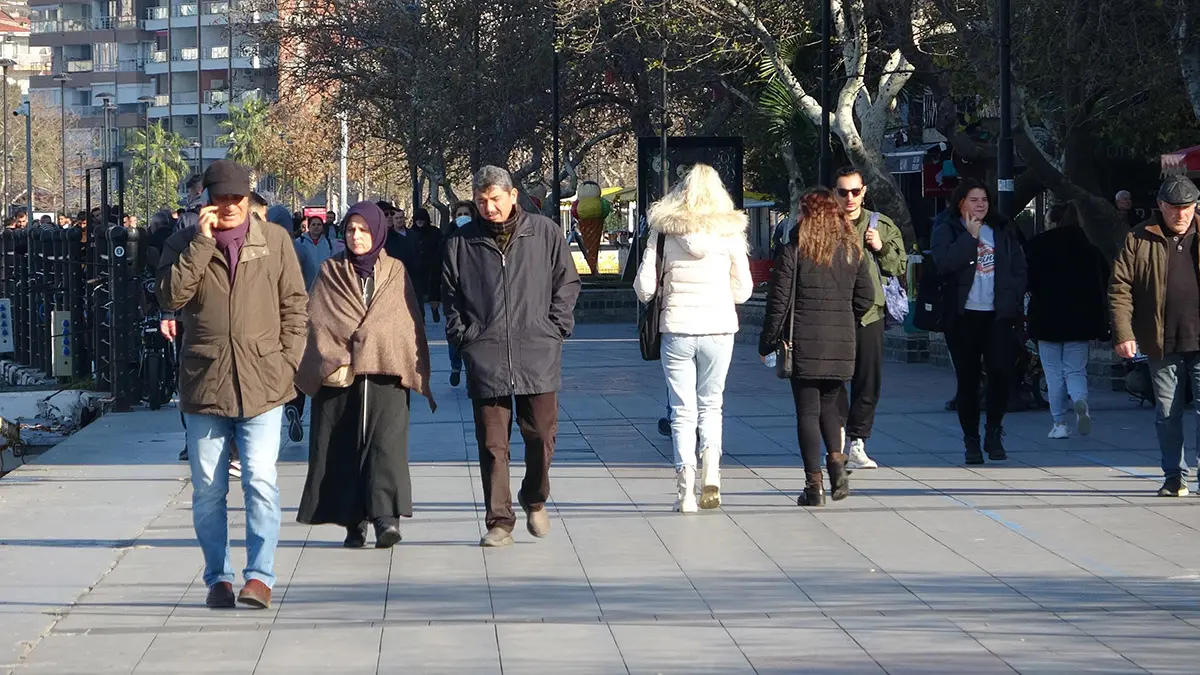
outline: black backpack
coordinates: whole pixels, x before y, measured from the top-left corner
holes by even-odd
[[[932,332],[945,332],[945,315],[949,304],[946,297],[947,289],[953,286],[940,277],[930,251],[926,250],[922,254],[921,276],[919,280],[914,311],[913,324],[916,329]]]

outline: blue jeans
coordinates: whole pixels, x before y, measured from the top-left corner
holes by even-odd
[[[1070,407],[1070,401],[1086,401],[1088,397],[1087,378],[1086,372],[1090,350],[1088,342],[1074,342],[1058,343],[1039,340],[1038,351],[1047,385],[1050,410],[1055,424],[1063,424]]]
[[[722,416],[724,386],[732,357],[734,334],[692,335],[665,333],[662,337],[662,362],[668,388],[675,467],[677,471],[686,466],[696,467],[697,431],[701,448],[714,450],[719,456],[722,448],[723,421]]]
[[[1149,359],[1149,365],[1156,406],[1156,430],[1161,453],[1164,478],[1180,477],[1186,482],[1189,470],[1184,444],[1183,422],[1182,418],[1185,398],[1185,383],[1190,381],[1193,393],[1200,393],[1200,351],[1177,354],[1168,354],[1162,359]],[[1200,395],[1194,400],[1197,407],[1197,427],[1200,432]]]
[[[233,582],[234,578],[230,556],[227,513],[230,450],[231,442],[236,442],[242,464],[242,484],[246,507],[246,540],[248,563],[242,574],[245,580],[257,579],[270,587],[274,585],[273,562],[280,531],[281,517],[276,465],[280,447],[280,431],[283,410],[282,406],[253,418],[240,419],[194,414],[187,414],[187,439],[193,487],[192,508],[194,528],[205,560],[204,580],[207,587],[220,582]]]

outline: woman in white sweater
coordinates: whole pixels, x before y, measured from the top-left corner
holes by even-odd
[[[735,305],[747,301],[753,289],[747,254],[747,216],[736,209],[717,172],[709,166],[698,163],[669,194],[650,208],[647,220],[652,231],[634,287],[640,301],[647,302],[661,291],[659,326],[662,333],[662,363],[668,386],[677,488],[676,512],[692,513],[699,508],[717,508],[720,504],[719,462],[722,451],[722,411],[724,386],[731,359],[738,322]],[[701,453],[701,496],[698,505],[695,493],[697,434]],[[658,289],[658,247],[663,246],[662,289]]]

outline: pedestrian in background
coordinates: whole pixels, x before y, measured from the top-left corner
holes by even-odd
[[[473,202],[464,200],[456,203],[453,209],[453,220],[452,225],[455,231],[473,222],[478,219],[478,212]],[[451,387],[458,387],[461,382],[461,374],[463,363],[461,355],[452,343],[448,343],[448,348],[451,371],[449,379]],[[440,286],[440,279],[438,285]]]
[[[399,518],[412,516],[412,494],[408,455],[410,395],[414,391],[426,397],[435,409],[429,386],[429,351],[412,283],[402,263],[383,253],[388,227],[383,211],[373,202],[360,202],[349,209],[346,221],[346,250],[324,263],[309,300],[309,328],[305,352],[296,376],[297,387],[313,398],[308,474],[298,512],[298,522],[309,524],[338,524],[346,528],[345,547],[364,547],[369,522],[374,525],[376,548],[389,548],[400,541]]]
[[[526,515],[528,531],[537,538],[548,536],[551,525],[545,505],[550,495],[549,471],[556,441],[563,344],[574,328],[574,309],[581,284],[560,227],[548,218],[521,210],[510,174],[502,168],[486,165],[474,176],[473,191],[480,218],[459,228],[446,242],[441,296],[445,299],[447,341],[462,355],[466,369],[468,395],[472,403],[488,529],[480,544],[485,547],[511,546],[515,517],[512,507],[509,468],[511,428],[514,412],[525,443],[526,472],[517,498]]]
[[[1122,359],[1131,359],[1140,351],[1148,357],[1156,408],[1155,426],[1160,449],[1164,483],[1158,492],[1160,497],[1179,497],[1188,495],[1189,466],[1184,448],[1183,417],[1186,387],[1190,384],[1192,392],[1200,394],[1200,254],[1197,250],[1197,201],[1200,197],[1200,189],[1185,176],[1172,176],[1163,182],[1158,193],[1158,213],[1128,235],[1114,263],[1109,293],[1114,349]],[[1200,416],[1200,396],[1194,396],[1196,408]]]
[[[867,190],[862,174],[852,166],[837,172],[835,193],[846,217],[854,227],[862,243],[874,289],[874,303],[856,326],[855,370],[849,386],[849,396],[844,405],[847,469],[874,469],[879,465],[866,454],[866,441],[871,437],[877,404],[881,395],[884,355],[885,319],[887,304],[883,286],[885,277],[901,278],[906,274],[907,262],[902,234],[892,220],[885,215],[863,208]]]
[[[739,324],[735,306],[748,300],[753,290],[747,250],[748,217],[736,208],[717,172],[708,165],[696,164],[668,195],[651,206],[648,215],[650,234],[634,287],[639,300],[645,304],[659,294],[662,368],[668,386],[677,496],[674,509],[687,514],[721,505],[719,468],[723,445],[723,394]],[[700,500],[696,499],[697,435],[701,457]]]
[[[180,407],[187,417],[188,453],[191,467],[193,524],[205,559],[204,583],[209,587],[208,607],[234,607],[227,512],[229,451],[235,440],[242,456],[248,562],[243,574],[246,583],[235,600],[253,608],[269,608],[274,580],[274,555],[279,536],[280,510],[276,471],[283,403],[294,395],[293,378],[304,347],[307,301],[299,265],[286,233],[251,212],[249,171],[232,161],[219,160],[206,169],[203,183],[214,204],[203,209],[197,226],[175,234],[168,240],[159,266],[157,291],[161,306],[179,313],[189,332],[179,361]]]
[[[344,249],[344,243],[333,238],[332,233],[327,230],[325,221],[315,216],[309,219],[308,229],[305,235],[295,240],[294,246],[297,257],[300,263],[306,290],[310,290],[315,282],[321,266],[324,262]]]
[[[1081,226],[1082,217],[1077,201],[1055,204],[1049,214],[1054,227],[1034,237],[1027,246],[1030,336],[1038,343],[1038,352],[1047,384],[1049,403],[1053,424],[1048,436],[1051,440],[1069,438],[1066,416],[1073,406],[1078,431],[1082,436],[1091,433],[1092,420],[1088,400],[1087,370],[1091,340],[1107,340],[1109,332],[1107,297],[1109,271],[1106,258],[1090,241]]]
[[[414,250],[413,266],[408,270],[413,279],[421,305],[421,313],[424,318],[424,304],[429,303],[434,324],[440,321],[441,268],[443,251],[443,237],[440,229],[432,226],[429,211],[419,207],[414,209],[413,224],[410,234]]]
[[[820,188],[807,192],[801,199],[799,220],[772,272],[759,350],[764,360],[791,334],[792,366],[790,379],[797,419],[797,434],[806,476],[805,487],[797,502],[799,506],[824,507],[825,497],[820,451],[823,440],[833,500],[846,499],[850,491],[844,448],[843,424],[838,398],[855,371],[856,333],[861,319],[875,303],[874,286],[860,237],[831,190]]]
[[[1027,266],[1017,229],[997,213],[989,190],[978,180],[963,177],[951,196],[949,209],[940,215],[931,234],[931,253],[942,283],[946,285],[950,306],[944,309],[943,325],[957,380],[956,408],[964,438],[966,464],[984,464],[983,449],[987,451],[989,459],[997,461],[1008,459],[1003,443],[1003,420],[1012,388],[1017,344],[1017,322],[1023,314],[1027,277]],[[985,440],[982,449],[979,435],[980,411],[979,391],[983,370],[983,364],[987,364]]]

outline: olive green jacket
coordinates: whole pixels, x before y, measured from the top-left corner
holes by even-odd
[[[863,208],[854,225],[863,244],[864,252],[873,255],[875,262],[868,265],[875,290],[874,304],[861,320],[861,325],[866,326],[883,319],[886,311],[886,300],[883,289],[881,270],[883,276],[902,278],[906,275],[907,257],[901,232],[891,219],[879,213],[876,227],[879,232],[883,245],[879,252],[873,252],[865,243],[865,236],[869,225],[872,212]]]

